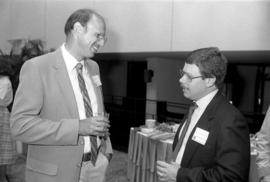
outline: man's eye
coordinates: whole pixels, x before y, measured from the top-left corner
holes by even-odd
[[[96,37],[99,38],[103,38],[104,36],[104,35],[100,33],[101,34],[96,34]]]

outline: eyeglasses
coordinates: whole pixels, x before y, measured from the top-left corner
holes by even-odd
[[[193,76],[185,72],[181,69],[180,70],[180,78],[181,78],[185,75],[187,79],[188,82],[192,82],[193,78],[194,79],[200,78],[205,76],[200,75],[202,76]]]
[[[97,41],[104,41],[105,44],[107,40],[107,37],[103,34],[96,34]]]

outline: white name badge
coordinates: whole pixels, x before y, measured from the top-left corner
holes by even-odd
[[[99,75],[95,75],[93,76],[92,77],[92,78],[96,86],[98,86],[102,85]]]
[[[209,134],[209,132],[205,130],[198,127],[197,127],[192,137],[192,140],[199,143],[203,145],[205,145],[206,142]]]

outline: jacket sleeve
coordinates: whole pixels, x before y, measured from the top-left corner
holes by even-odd
[[[40,114],[44,106],[44,86],[43,82],[44,80],[39,73],[40,69],[39,71],[36,61],[28,60],[23,66],[21,70],[20,77],[20,83],[18,88],[16,94],[11,114],[11,131],[14,138],[28,144],[51,145],[77,145],[78,137],[79,119],[59,119],[58,121],[54,121],[47,118],[41,117]],[[58,107],[64,107],[59,105]]]
[[[256,135],[256,147],[258,154],[256,159],[256,163],[258,167],[258,173],[260,178],[265,176],[270,175],[270,107],[269,107],[266,115],[263,122],[262,126],[260,130]]]

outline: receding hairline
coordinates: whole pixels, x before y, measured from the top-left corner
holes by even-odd
[[[98,13],[94,10],[87,8],[82,8],[84,9],[79,9],[73,12],[68,18],[66,22],[64,27],[64,31],[66,35],[69,35],[73,27],[76,23],[80,23],[84,28],[86,26],[87,28],[87,24],[93,20],[93,18],[95,18],[100,21],[103,25],[106,30],[106,28],[105,19]],[[80,20],[81,19],[77,17],[82,17],[86,18],[87,15],[87,21],[80,21],[84,19],[83,18]],[[78,19],[76,20],[74,22],[74,19]]]

